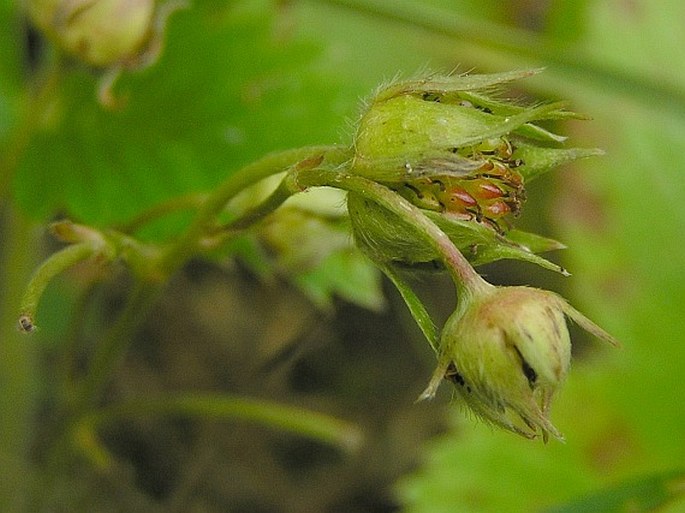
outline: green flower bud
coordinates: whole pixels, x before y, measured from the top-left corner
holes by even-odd
[[[28,0],[27,7],[33,22],[61,49],[91,66],[104,69],[98,90],[98,97],[101,104],[109,109],[121,105],[111,90],[122,71],[146,68],[156,62],[162,50],[167,18],[175,11],[186,6],[185,0],[169,0],[159,4],[154,0]]]
[[[357,194],[349,193],[346,201],[357,245],[375,262],[383,262],[430,269],[440,268],[439,256],[431,246],[426,244],[415,228],[402,219],[373,202]],[[516,230],[510,230],[505,237],[486,225],[461,219],[452,219],[433,211],[425,211],[426,215],[449,236],[452,241],[473,265],[480,265],[502,259],[514,259],[532,262],[547,269],[567,274],[564,269],[536,254],[542,252],[565,248],[563,244],[537,235]]]
[[[29,12],[36,24],[58,43],[67,52],[96,67],[106,67],[132,60],[145,49],[150,40],[155,12],[155,0],[33,0],[28,3]]]
[[[509,218],[518,215],[525,200],[525,184],[554,166],[582,157],[598,154],[598,150],[554,148],[565,139],[533,124],[540,120],[578,117],[564,110],[561,103],[527,108],[492,97],[492,87],[531,75],[536,72],[512,72],[503,74],[436,77],[430,79],[397,83],[379,91],[360,120],[354,143],[355,154],[350,171],[385,185],[426,212],[434,213],[436,222],[465,254],[474,253],[472,260],[491,261],[498,258],[517,258],[534,261],[547,267],[555,267],[542,259],[531,255],[542,248],[532,248],[506,238],[510,228]],[[397,261],[413,264],[432,260],[431,250],[407,241],[404,234],[387,228],[398,221],[351,196],[350,212],[357,237],[384,260]]]
[[[457,393],[478,417],[529,439],[541,435],[545,442],[550,434],[561,441],[562,436],[549,419],[550,404],[555,393],[562,384],[568,371],[571,357],[571,343],[565,320],[566,315],[592,333],[613,344],[618,344],[613,338],[569,305],[563,298],[552,292],[526,287],[491,287],[465,303],[448,320],[443,331],[440,349],[440,366],[422,398],[431,397],[442,379],[447,379],[455,384]]]

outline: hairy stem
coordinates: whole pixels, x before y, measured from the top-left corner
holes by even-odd
[[[186,231],[166,252],[160,260],[160,268],[169,275],[174,272],[199,250],[202,239],[213,231],[216,219],[229,201],[241,191],[267,177],[277,173],[285,171],[303,161],[319,155],[327,155],[337,159],[341,162],[348,159],[348,150],[333,146],[314,146],[289,150],[270,154],[234,173],[223,183],[209,195],[198,211],[194,220]]]
[[[227,202],[244,189],[264,178],[285,170],[311,157],[331,153],[335,155],[333,162],[347,157],[334,146],[302,148],[271,154],[245,167],[233,174],[207,197],[200,207],[192,224],[182,236],[163,253],[157,256],[157,269],[162,273],[150,276],[151,280],[142,281],[130,297],[119,319],[98,346],[87,375],[83,380],[82,393],[85,403],[94,403],[112,371],[126,350],[136,329],[145,317],[163,289],[164,279],[175,272],[200,250],[202,239],[210,234],[214,227],[214,221],[224,208]]]

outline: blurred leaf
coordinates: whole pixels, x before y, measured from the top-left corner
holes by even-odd
[[[662,508],[685,494],[685,471],[678,471],[650,476],[616,486],[574,502],[545,510],[545,513],[622,513],[628,511],[635,513],[647,513]]]
[[[679,50],[685,43],[685,34],[682,29],[682,3],[677,0],[663,0],[658,3],[641,0],[626,3],[616,0],[602,2],[596,1],[587,3],[584,20],[586,33],[583,41],[585,48],[592,48],[593,52],[604,65],[630,70],[641,76],[649,77],[652,81],[666,87],[673,86],[681,92],[685,89],[682,78],[685,71],[685,63],[679,58],[681,54]]]
[[[583,39],[586,25],[586,19],[588,12],[588,6],[593,0],[553,0],[549,6],[547,16],[547,27],[550,33],[554,34],[555,38],[559,40],[565,40],[571,42],[576,42]]]
[[[580,278],[572,281],[579,295],[626,344],[620,359],[621,382],[607,374],[600,387],[612,409],[625,418],[649,456],[641,458],[641,468],[685,461],[685,446],[674,442],[685,438],[685,410],[673,406],[681,401],[685,353],[682,338],[685,328],[682,306],[685,302],[683,234],[685,230],[685,212],[680,206],[679,194],[685,189],[685,142],[682,137],[685,127],[685,117],[681,113],[652,110],[611,98],[600,104],[597,98],[591,98],[596,123],[605,128],[600,145],[607,148],[609,157],[590,163],[589,172],[568,180],[562,199],[563,224],[567,233],[563,238],[571,248],[569,265]],[[679,88],[685,90],[685,67],[672,46],[675,37],[685,44],[683,31],[673,34],[668,29],[683,7],[676,1],[662,3],[636,2],[630,8],[618,2],[594,3],[588,19],[588,44],[611,50],[614,61],[625,61],[627,52],[636,60],[630,66],[641,66],[645,73],[651,73],[656,61],[661,64],[661,73],[669,73],[668,81],[677,80]],[[629,31],[643,34],[647,47],[662,48],[657,54],[638,49]]]
[[[297,286],[318,306],[325,309],[333,307],[333,300],[336,296],[366,308],[379,311],[384,305],[379,271],[368,261],[354,245],[351,235],[345,207],[345,194],[338,189],[318,188],[290,197],[282,207],[267,217],[256,227],[255,232],[263,248],[253,246],[249,253],[244,245],[241,256],[246,263],[265,277],[270,276],[269,267],[273,266],[275,271],[288,278]],[[237,198],[237,202],[251,203],[263,195],[261,184]],[[266,253],[274,254],[272,258],[267,257]]]
[[[437,440],[431,445],[423,468],[413,477],[400,482],[399,492],[406,513],[445,513],[457,511],[461,513],[505,512],[510,513],[531,513],[568,495],[569,491],[579,490],[591,486],[597,477],[590,472],[582,473],[577,472],[577,448],[571,446],[575,441],[570,439],[568,446],[557,443],[546,446],[519,439],[513,435],[495,430],[480,423],[476,426],[470,425],[475,419],[464,419],[465,411],[456,411],[455,415],[456,425],[452,433]],[[566,426],[556,423],[563,431]],[[455,404],[455,410],[461,409]]]
[[[685,141],[685,117],[677,99],[685,88],[685,68],[677,53],[683,45],[683,31],[672,26],[682,22],[680,2],[605,2],[597,0],[586,3],[579,45],[593,49],[604,71],[624,67],[650,87],[641,88],[608,73],[590,77],[581,71],[587,63],[579,62],[575,69],[566,63],[561,71],[566,79],[555,94],[568,90],[574,97],[574,109],[591,114],[593,121],[583,126],[591,145],[607,149],[607,155],[575,165],[575,170],[557,174],[558,194],[550,200],[551,214],[562,228],[559,238],[570,247],[564,254],[566,265],[575,276],[568,281],[574,292],[573,302],[624,342],[624,350],[612,354],[593,348],[582,353],[590,362],[577,362],[554,406],[555,423],[566,434],[567,444],[543,446],[506,438],[479,425],[472,427],[459,415],[458,427],[431,447],[426,467],[399,487],[408,512],[540,511],[552,504],[568,502],[579,507],[641,491],[627,489],[641,481],[653,498],[665,484],[658,477],[636,478],[679,466],[685,461],[685,410],[681,408],[685,354],[682,338],[685,328],[682,306],[685,302],[684,248],[685,216],[678,197],[685,189]],[[617,501],[595,509],[555,509],[549,511],[619,511]],[[608,488],[605,495],[596,490],[619,479],[627,482],[626,488]],[[649,506],[649,495],[644,495],[624,508]],[[673,91],[673,96],[644,97],[649,90]],[[570,500],[596,491],[596,499],[571,503]],[[576,14],[568,22],[579,23]],[[669,498],[678,492],[671,486]],[[558,71],[551,67],[549,77]]]
[[[321,50],[320,45],[277,31],[278,15],[258,1],[233,2],[221,10],[203,4],[172,16],[166,46],[160,62],[143,72],[125,75],[114,91],[126,104],[112,113],[96,103],[96,73],[75,70],[69,74],[54,101],[52,120],[34,138],[13,186],[18,202],[33,215],[44,219],[63,211],[85,223],[101,226],[125,221],[145,208],[174,196],[211,188],[240,166],[268,152],[281,148],[337,140],[340,120],[356,106],[354,93],[348,95],[338,79],[318,74],[313,65]],[[350,111],[341,112],[340,104]]]
[[[17,122],[21,117],[22,107],[21,103],[22,95],[21,89],[23,76],[27,71],[23,61],[28,55],[27,49],[23,46],[28,42],[21,18],[13,7],[13,2],[6,0],[0,0],[0,63],[0,201],[4,200],[8,193],[9,186],[17,161],[23,150],[27,136],[28,130],[25,123]]]
[[[334,297],[338,297],[355,304],[372,310],[379,311],[385,306],[385,299],[382,289],[381,277],[376,267],[360,252],[355,248],[349,248],[331,254],[316,267],[295,277],[294,283],[302,289],[318,306],[326,308],[332,306]]]
[[[12,125],[14,104],[20,91],[23,53],[25,51],[23,44],[25,36],[20,18],[14,8],[13,2],[6,0],[0,0],[0,25],[3,29],[0,33],[0,141],[2,141],[7,130]]]

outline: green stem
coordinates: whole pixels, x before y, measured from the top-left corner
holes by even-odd
[[[202,248],[203,238],[212,234],[216,218],[235,195],[264,178],[296,167],[298,163],[310,159],[320,163],[325,155],[327,166],[336,167],[349,159],[349,149],[332,146],[322,146],[295,149],[269,155],[235,172],[206,198],[198,210],[195,218],[186,232],[162,253],[147,255],[152,262],[148,269],[155,272],[138,272],[139,276],[147,277],[139,281],[115,323],[108,329],[96,347],[87,371],[63,406],[62,420],[56,427],[55,438],[46,460],[46,466],[39,484],[33,496],[36,511],[48,498],[47,493],[63,469],[75,421],[84,417],[97,402],[112,373],[124,356],[137,330],[162,292],[167,278],[181,267]],[[137,258],[146,259],[146,248],[132,244],[124,234],[111,232],[103,236],[115,249],[114,254],[121,254],[128,249],[138,254]],[[53,271],[64,268],[69,259],[78,260],[87,247],[92,251],[92,246],[85,242],[72,245],[64,250],[69,257],[55,256],[48,260],[62,261],[62,266],[51,263],[40,274],[53,275]],[[32,311],[40,294],[40,285],[46,281],[42,278],[35,283],[24,305]],[[302,426],[299,432],[316,431],[313,424],[309,427]],[[255,417],[268,415],[253,409],[251,414]],[[273,425],[288,424],[283,420],[273,419]],[[325,428],[318,436],[324,436]]]
[[[295,194],[303,191],[293,184],[287,173],[275,190],[261,203],[245,212],[216,230],[216,239],[222,239],[249,228],[280,207],[286,201]],[[338,169],[344,164],[350,161],[351,156],[349,150],[340,148],[325,155],[314,156],[299,163],[291,168],[290,173],[297,172],[307,169]]]
[[[220,228],[224,231],[234,232],[243,230],[248,228],[262,219],[266,216],[274,211],[279,207],[296,192],[290,189],[284,179],[268,198],[261,203]]]
[[[145,318],[163,290],[166,279],[179,269],[193,256],[203,250],[203,240],[212,234],[215,227],[216,219],[231,199],[246,188],[271,175],[300,167],[309,168],[321,164],[331,169],[337,168],[350,159],[349,149],[335,146],[318,146],[284,151],[266,156],[234,173],[207,197],[197,211],[195,218],[184,234],[161,253],[148,255],[153,262],[148,270],[137,274],[147,278],[139,281],[116,322],[110,327],[97,345],[86,373],[65,405],[64,422],[58,426],[54,446],[48,458],[44,485],[37,490],[35,502],[40,503],[46,499],[45,491],[50,488],[49,484],[59,473],[74,420],[82,418],[97,403],[112,373],[124,356],[138,327]],[[131,246],[125,235],[113,232],[103,236],[114,248],[113,253],[122,253],[127,248],[140,252],[145,261],[144,247]],[[86,250],[83,242],[63,249],[76,259],[81,257],[80,252]],[[262,212],[248,216],[255,220],[281,202],[275,202],[262,206]],[[242,414],[266,417],[267,413],[248,409]],[[311,427],[299,426],[300,432],[317,431]],[[286,424],[284,420],[272,419],[273,425]],[[37,290],[29,295],[34,302],[39,295]]]
[[[162,284],[157,281],[151,284],[140,283],[130,296],[126,306],[115,323],[108,330],[98,345],[87,374],[73,391],[73,395],[66,397],[66,401],[56,413],[57,420],[53,429],[54,437],[45,456],[45,463],[37,480],[31,498],[30,511],[43,511],[50,499],[49,495],[71,457],[73,428],[80,418],[87,414],[97,401],[111,373],[125,353],[139,324],[154,303],[162,289]],[[72,387],[63,387],[63,392],[72,393]]]
[[[52,255],[40,265],[31,278],[20,303],[20,328],[27,333],[35,330],[34,319],[38,303],[46,287],[54,277],[75,264],[93,256],[100,249],[91,242],[84,242],[68,246]]]
[[[335,162],[341,163],[349,159],[349,149],[336,146],[313,146],[288,150],[270,154],[234,173],[210,195],[198,211],[196,216],[190,227],[186,231],[167,251],[160,260],[161,268],[170,274],[176,270],[198,251],[203,238],[213,231],[216,219],[229,201],[241,191],[267,177],[287,170],[302,161],[320,156],[330,158]]]
[[[165,278],[174,273],[201,249],[202,239],[209,235],[216,218],[234,196],[246,188],[267,177],[295,166],[301,162],[312,158],[320,162],[324,155],[330,158],[329,165],[338,165],[348,159],[348,150],[333,146],[320,146],[295,149],[269,155],[249,165],[234,173],[222,184],[209,195],[199,209],[193,222],[183,235],[163,253],[157,256],[156,268],[159,272],[137,286],[116,323],[110,328],[105,337],[98,345],[87,374],[83,380],[81,390],[81,397],[77,399],[77,404],[89,405],[95,402],[112,371],[127,349],[134,333],[162,291]]]
[[[59,353],[54,364],[55,372],[54,382],[58,388],[55,394],[58,398],[58,402],[68,403],[75,391],[76,384],[74,380],[78,373],[79,355],[84,349],[81,345],[82,339],[81,334],[82,322],[70,322],[63,337],[63,348]],[[70,315],[72,319],[86,319],[89,307],[93,304],[97,282],[92,280],[87,286],[85,290],[77,296],[73,311]]]
[[[17,309],[23,288],[30,275],[36,254],[35,239],[26,236],[35,227],[9,203],[0,207],[0,298],[0,379],[1,383],[0,404],[0,500],[0,511],[14,512],[29,511],[25,507],[30,495],[30,484],[33,473],[33,437],[36,424],[36,410],[39,405],[38,395],[44,378],[39,371],[38,345],[35,340],[28,340],[13,328],[17,318]]]
[[[89,412],[80,419],[77,429],[85,427],[93,430],[102,424],[122,418],[155,415],[186,416],[219,419],[227,418],[255,422],[296,434],[339,446],[347,450],[353,450],[359,447],[362,436],[357,427],[352,424],[330,416],[301,408],[263,400],[228,395],[186,394],[178,397],[147,399],[140,399],[110,406]]]
[[[104,337],[98,344],[85,376],[80,385],[80,392],[75,404],[77,416],[96,403],[111,374],[116,368],[126,352],[132,341],[136,330],[158,298],[163,289],[163,282],[139,282],[129,297],[126,306],[115,323],[107,331]]]
[[[186,210],[190,210],[199,208],[207,198],[207,194],[203,193],[192,193],[182,196],[173,198],[167,201],[160,203],[145,211],[124,225],[120,227],[120,231],[124,233],[134,233],[147,224],[163,217],[169,214]]]

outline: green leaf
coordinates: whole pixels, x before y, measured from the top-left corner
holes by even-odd
[[[557,502],[568,494],[592,486],[597,477],[593,472],[578,473],[575,468],[577,453],[570,445],[576,442],[570,438],[566,446],[556,442],[547,446],[519,438],[514,434],[497,431],[481,422],[474,426],[474,418],[465,418],[464,406],[454,403],[454,426],[450,433],[433,441],[428,448],[424,465],[415,474],[400,481],[398,491],[406,513],[450,513],[456,511],[463,513],[501,512],[514,513],[535,512],[543,505]],[[565,425],[559,424],[560,429],[569,437]]]
[[[623,513],[627,511],[634,513],[645,513],[657,511],[685,496],[685,471],[677,471],[647,476],[618,485],[581,499],[564,505],[546,509],[543,513]]]
[[[338,297],[362,307],[377,311],[383,309],[386,303],[378,270],[368,259],[355,248],[350,248],[345,250],[334,252],[313,269],[294,276],[293,280],[317,306],[325,309],[333,307],[333,298]]]
[[[35,217],[45,219],[62,212],[84,223],[102,226],[122,223],[150,206],[179,195],[211,189],[230,172],[272,150],[338,140],[340,120],[356,106],[356,92],[345,93],[340,80],[317,70],[313,64],[320,58],[321,45],[276,33],[274,11],[265,9],[260,3],[242,1],[217,11],[215,6],[201,4],[171,17],[166,47],[159,62],[143,72],[125,74],[115,88],[115,94],[126,101],[115,111],[107,111],[95,101],[98,75],[76,68],[69,73],[55,99],[50,124],[35,134],[14,182],[14,192],[20,205]],[[174,220],[167,231],[177,231],[183,220]],[[346,110],[341,111],[340,96]]]
[[[574,108],[592,115],[592,122],[575,126],[586,144],[606,149],[606,156],[579,161],[559,175],[548,177],[538,183],[549,199],[550,212],[536,214],[542,219],[554,219],[561,239],[570,247],[564,253],[564,264],[573,272],[571,301],[624,342],[624,350],[610,354],[575,338],[576,358],[565,388],[559,393],[553,408],[553,421],[567,437],[566,445],[535,446],[494,432],[457,414],[453,429],[428,447],[425,466],[399,485],[406,512],[419,513],[505,511],[513,513],[591,511],[599,513],[610,511],[683,511],[683,473],[663,474],[658,471],[682,467],[685,456],[685,410],[680,408],[685,357],[683,305],[685,301],[685,253],[682,248],[685,219],[681,196],[685,188],[685,161],[683,93],[685,89],[685,66],[678,56],[685,35],[672,27],[682,7],[678,1],[625,3],[595,0],[583,3],[581,12],[556,12],[555,28],[562,32],[562,42],[554,53],[554,40],[533,56],[534,63],[549,62],[549,68],[535,79],[544,82],[555,98],[571,95]],[[485,48],[502,50],[486,63],[508,62],[529,52],[515,45],[499,47],[496,35]],[[578,2],[554,2],[576,10]],[[541,34],[541,46],[557,34]],[[555,504],[567,504],[567,508],[546,509]],[[567,44],[571,32],[578,46]],[[472,49],[474,45],[463,45],[462,54]],[[526,207],[529,212],[536,207],[529,202]]]

